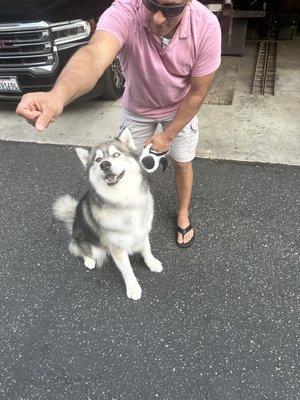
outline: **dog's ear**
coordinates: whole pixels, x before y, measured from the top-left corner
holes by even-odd
[[[117,139],[118,140],[122,142],[124,144],[129,148],[133,150],[135,150],[136,149],[132,136],[131,132],[129,128],[130,127],[126,127],[120,134]]]
[[[84,167],[85,168],[86,168],[89,160],[90,151],[86,149],[80,148],[75,148],[76,152]]]

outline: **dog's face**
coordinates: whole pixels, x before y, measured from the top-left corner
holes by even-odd
[[[94,187],[98,187],[103,185],[108,186],[114,186],[119,184],[125,176],[139,173],[141,169],[138,160],[138,158],[134,151],[135,147],[129,128],[126,128],[117,139],[100,145],[90,150],[88,150],[77,148],[76,151],[82,163],[89,171],[89,178]]]

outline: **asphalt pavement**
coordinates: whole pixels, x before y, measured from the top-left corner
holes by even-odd
[[[172,169],[151,176],[152,191],[155,199],[155,213],[151,241],[154,255],[162,261],[165,270],[160,275],[151,273],[138,256],[132,257],[133,268],[143,290],[142,299],[136,302],[127,299],[121,275],[110,259],[103,268],[90,271],[68,253],[68,237],[63,227],[52,217],[51,204],[60,195],[69,193],[77,197],[85,190],[84,172],[72,146],[8,142],[0,142],[0,233],[1,241],[0,264],[1,283],[0,294],[0,399],[11,400],[132,400],[147,399],[184,400],[299,400],[299,384],[297,348],[299,326],[297,314],[299,287],[299,208],[300,167],[202,160],[194,160],[195,180],[192,209],[192,221],[196,230],[196,243],[189,249],[180,249],[175,246],[174,215],[176,208]]]

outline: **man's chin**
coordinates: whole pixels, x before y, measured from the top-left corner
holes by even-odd
[[[157,28],[159,27],[150,27],[150,30],[152,34],[159,36],[164,36],[168,35],[171,31],[171,29],[167,27]]]

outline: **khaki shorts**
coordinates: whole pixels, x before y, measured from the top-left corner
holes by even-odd
[[[139,153],[141,153],[146,139],[152,136],[156,131],[159,123],[164,131],[171,121],[172,121],[173,117],[168,117],[160,119],[153,119],[139,116],[132,113],[125,109],[124,109],[119,128],[121,132],[126,126],[130,129],[136,146]],[[196,115],[172,141],[170,149],[170,157],[179,162],[188,162],[194,159],[199,135],[198,130],[198,119]]]

